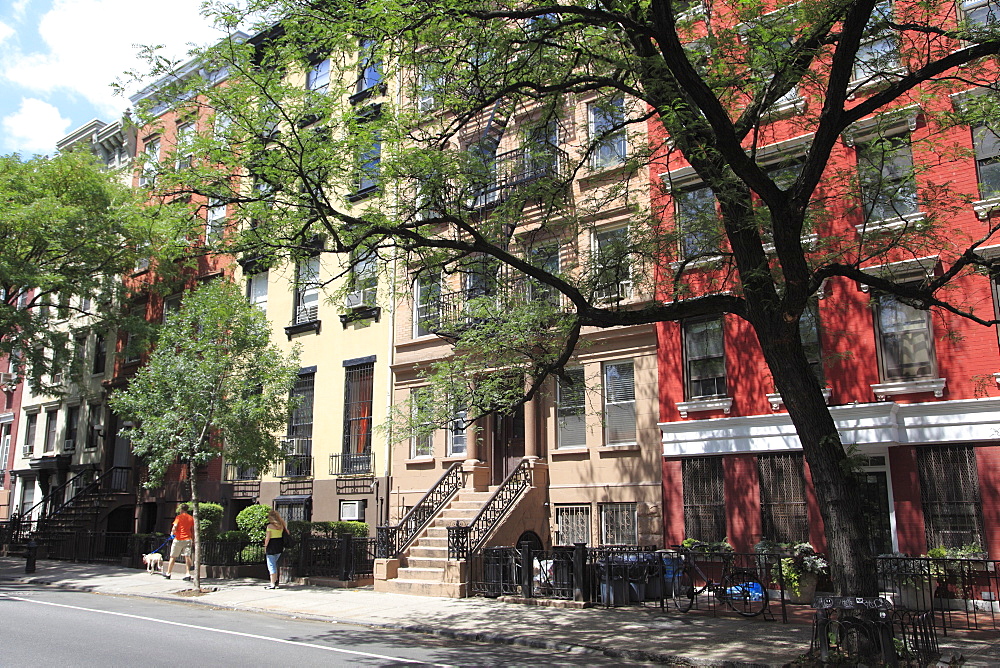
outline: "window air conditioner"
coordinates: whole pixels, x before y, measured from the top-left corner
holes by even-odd
[[[76,443],[74,439],[68,439],[64,441],[64,451],[74,451]]]
[[[366,288],[368,289],[353,291],[347,294],[345,298],[345,308],[352,309],[361,309],[375,306],[376,293],[376,289],[372,288]]]
[[[8,387],[13,386],[17,384],[17,378],[15,374],[10,372],[0,372],[0,386],[4,387]]]
[[[318,306],[299,306],[296,310],[296,324],[311,322],[317,320],[318,312]]]
[[[363,501],[359,500],[352,500],[348,501],[340,501],[340,521],[362,521],[362,507]]]

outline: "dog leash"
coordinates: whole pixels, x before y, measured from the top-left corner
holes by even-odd
[[[169,543],[171,542],[172,538],[173,537],[168,537],[161,545],[152,551],[151,550],[150,554],[158,552],[161,549]]]

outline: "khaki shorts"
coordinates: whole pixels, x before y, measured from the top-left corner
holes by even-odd
[[[187,557],[192,556],[191,547],[192,540],[184,540],[174,539],[171,546],[170,553],[170,559],[176,559],[182,556]]]

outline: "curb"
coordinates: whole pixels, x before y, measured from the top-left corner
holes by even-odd
[[[607,657],[678,666],[692,666],[707,665],[692,662],[689,658],[644,650],[620,649],[612,647],[583,645],[517,635],[508,635],[497,632],[482,632],[453,630],[424,625],[369,622],[361,622],[305,613],[296,613],[230,604],[211,603],[194,598],[178,600],[168,593],[160,594],[147,594],[116,592],[110,595],[146,599],[163,600],[214,608],[268,614],[288,618],[407,632],[456,640],[550,650],[582,655],[602,655]],[[43,576],[0,576],[0,580],[25,584],[43,585],[60,589],[101,594],[94,586],[61,584],[47,579]]]

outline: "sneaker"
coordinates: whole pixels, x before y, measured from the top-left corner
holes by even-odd
[[[162,573],[163,577],[169,580],[170,578],[171,580],[171,574],[167,573]]]
[[[191,575],[187,575],[183,577],[183,581],[190,581],[192,580],[192,576]]]
[[[278,589],[278,586],[274,584],[270,584],[265,586],[265,589],[273,590],[274,589]]]

